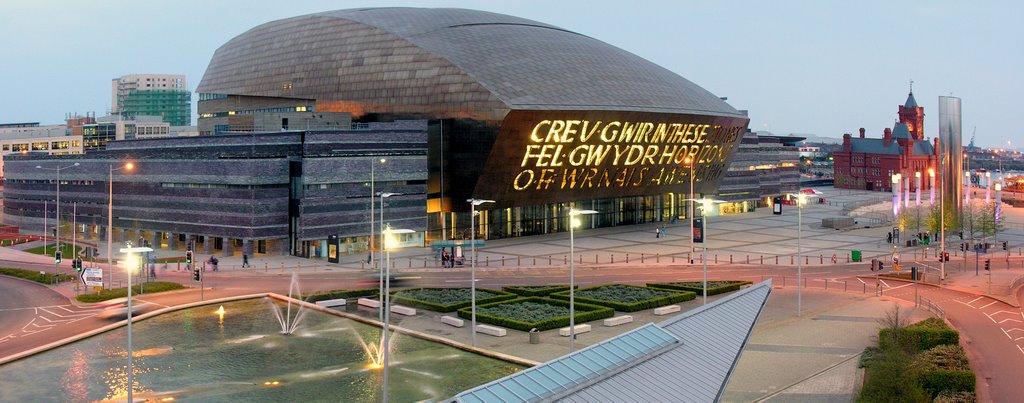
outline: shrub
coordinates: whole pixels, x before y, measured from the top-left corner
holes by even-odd
[[[856,401],[861,402],[930,402],[930,397],[917,380],[917,373],[911,368],[909,356],[899,350],[889,350],[883,352],[870,362],[864,384]]]
[[[5,275],[38,282],[44,284],[52,284],[54,281],[54,274],[48,272],[42,275],[39,274],[39,271],[8,268],[0,268],[0,275]],[[76,280],[76,276],[64,274],[60,274],[55,277],[57,282],[71,281]]]
[[[379,290],[376,287],[371,289],[341,290],[322,292],[306,296],[304,300],[313,303],[320,301],[335,299],[352,298],[364,297],[377,295]]]
[[[919,379],[923,388],[934,397],[943,392],[975,392],[976,382],[976,378],[974,373],[970,371],[940,370],[922,372]]]
[[[652,288],[694,292],[699,295],[703,295],[703,282],[694,281],[690,282],[679,282],[657,283],[647,283],[647,286]],[[752,285],[751,281],[708,281],[708,296],[729,292],[736,291],[746,285]]]
[[[132,286],[132,295],[146,294],[150,294],[180,289],[185,288],[181,284],[170,282],[151,282],[140,285]],[[76,297],[79,301],[88,303],[105,301],[111,299],[127,297],[127,287],[113,289],[106,289],[94,294],[83,294]]]
[[[964,371],[970,371],[969,362],[964,350],[960,345],[940,345],[930,349],[919,353],[915,358],[915,367],[923,371],[945,370]]]
[[[542,285],[540,286],[506,286],[502,287],[502,291],[504,291],[527,297],[540,297],[547,296],[553,293],[569,290],[569,285]],[[576,287],[578,290],[578,285]]]
[[[953,392],[945,391],[939,393],[939,395],[935,398],[934,403],[973,403],[977,402],[977,398],[975,392]]]
[[[900,329],[883,328],[879,332],[879,343],[882,348],[886,348],[897,340],[905,340],[908,347],[912,348],[916,351],[921,351],[928,350],[939,345],[959,345],[959,332],[950,328],[940,319],[936,318],[930,318],[926,320]]]
[[[439,312],[452,312],[472,305],[471,288],[415,288],[392,292],[394,302],[418,308]],[[477,288],[477,305],[509,300],[517,298],[516,294],[494,290]]]
[[[580,289],[575,292],[575,301],[590,304],[609,307],[622,312],[633,312],[662,306],[684,301],[696,299],[696,294],[691,292],[668,290],[620,284],[611,284]],[[552,298],[568,301],[569,296],[567,291],[550,294]]]
[[[477,307],[477,321],[522,331],[528,331],[532,329],[545,330],[568,326],[569,322],[568,308],[569,304],[565,301],[536,297],[528,297],[482,305]],[[576,302],[575,307],[575,320],[576,324],[607,318],[614,316],[614,310],[610,308]],[[471,319],[471,308],[463,308],[458,311],[459,318]]]

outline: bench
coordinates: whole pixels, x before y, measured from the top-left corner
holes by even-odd
[[[318,301],[316,303],[317,305],[330,308],[331,307],[341,306],[345,306],[347,303],[346,299],[334,299]]]
[[[493,326],[485,325],[476,325],[476,333],[482,333],[497,337],[503,337],[507,335],[507,330],[503,328]]]
[[[670,305],[661,307],[654,309],[654,315],[665,315],[681,311],[681,307],[678,305]]]
[[[359,298],[358,301],[358,305],[374,308],[379,308],[381,304],[380,301],[375,300],[373,299],[363,298]]]
[[[416,309],[397,305],[393,305],[390,307],[390,311],[399,314],[408,316],[412,316],[416,315]]]
[[[445,324],[460,328],[464,326],[464,320],[462,319],[450,316],[441,316],[441,322]]]
[[[633,322],[633,317],[630,315],[623,315],[617,316],[612,318],[604,319],[603,324],[609,327],[616,326],[628,323]]]
[[[574,325],[575,330],[573,334],[579,334],[589,332],[591,331],[591,326],[587,324]],[[566,337],[570,337],[570,327],[560,328],[559,331],[560,336]]]

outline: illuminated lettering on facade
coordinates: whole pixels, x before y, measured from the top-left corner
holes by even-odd
[[[683,165],[687,157],[695,162],[693,173],[697,181],[719,178],[724,171],[737,141],[743,134],[746,125],[728,126],[681,122],[619,121],[544,119],[533,125],[519,160],[519,170],[511,185],[515,191],[537,191],[579,189],[619,188],[676,185],[690,182],[690,167]]]

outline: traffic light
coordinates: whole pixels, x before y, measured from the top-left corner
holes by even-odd
[[[188,264],[192,264],[193,260],[193,253],[191,250],[187,250],[189,251],[186,251],[186,257],[185,262]]]
[[[193,277],[194,281],[200,281],[201,279],[201,271],[199,268],[195,268],[193,271]]]
[[[55,252],[55,263],[58,264],[62,262],[62,251],[59,250]]]
[[[986,259],[984,269],[988,271],[990,268],[991,259]]]
[[[75,268],[77,272],[81,272],[83,268],[81,259],[77,258],[72,260],[72,264],[73,268]]]
[[[950,259],[949,254],[948,252],[944,252],[944,260],[948,262]]]
[[[1002,248],[1003,250],[1007,250],[1008,248],[1008,243],[1007,241],[1003,241],[1002,244]]]

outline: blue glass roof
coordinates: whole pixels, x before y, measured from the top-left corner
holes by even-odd
[[[466,403],[539,401],[550,398],[562,392],[573,390],[602,376],[616,371],[635,362],[639,359],[681,342],[678,338],[654,324],[650,323],[614,338],[578,351],[550,362],[540,365],[461,393],[452,400]]]

